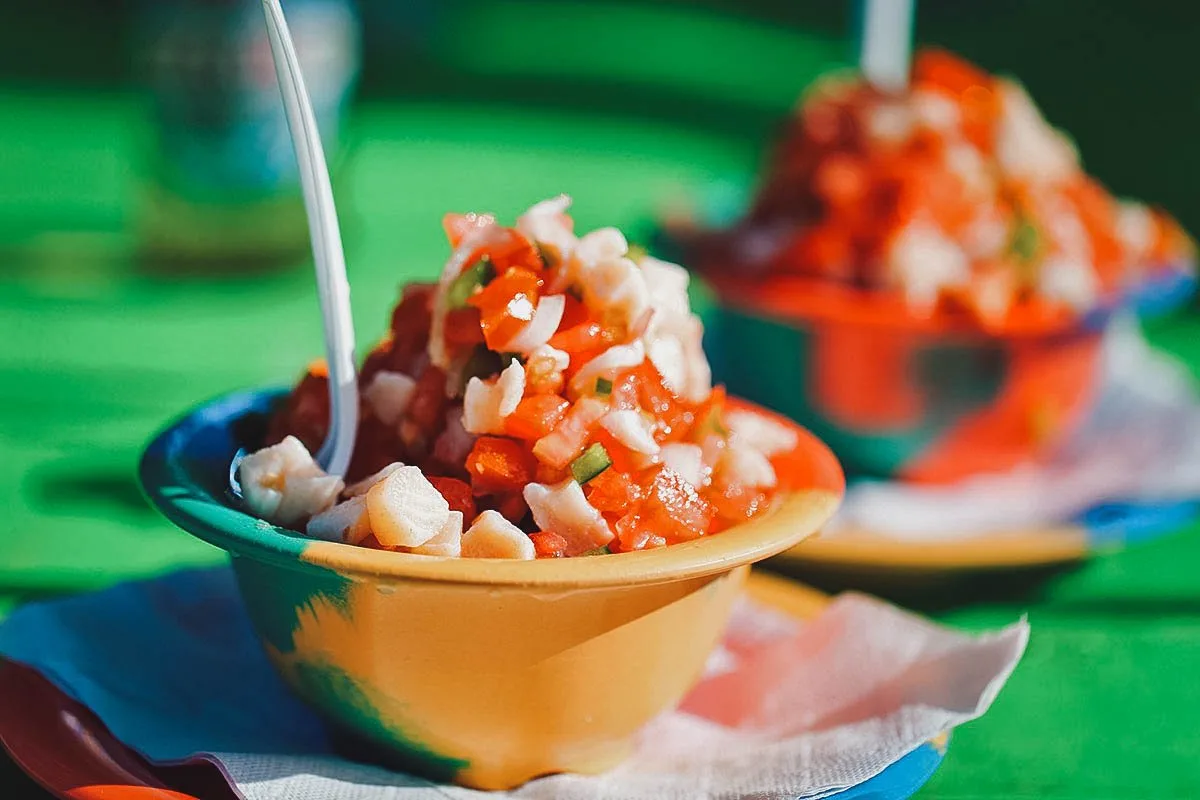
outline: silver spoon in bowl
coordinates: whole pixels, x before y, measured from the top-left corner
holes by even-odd
[[[329,373],[330,415],[329,430],[315,460],[330,475],[344,476],[350,463],[357,431],[359,403],[354,349],[355,343],[343,248],[327,165],[312,104],[307,90],[294,44],[279,0],[262,0],[272,56],[298,164],[313,253],[324,334],[326,359]]]

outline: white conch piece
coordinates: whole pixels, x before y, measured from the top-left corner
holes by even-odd
[[[323,323],[331,402],[330,429],[317,455],[317,461],[328,474],[340,476],[345,474],[351,459],[358,423],[358,392],[354,354],[355,344],[343,249],[328,170],[313,109],[301,71],[299,60],[279,0],[262,0],[273,60],[297,159],[310,232]]]

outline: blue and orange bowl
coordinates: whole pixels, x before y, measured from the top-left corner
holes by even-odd
[[[802,277],[742,277],[704,255],[706,234],[733,224],[747,201],[744,190],[718,186],[701,199],[704,212],[696,219],[654,226],[646,232],[654,250],[690,267],[705,266],[699,275],[716,296],[705,309],[706,345],[716,381],[725,384],[730,393],[776,411],[806,427],[832,447],[849,475],[942,484],[980,473],[1001,471],[1047,454],[1061,445],[1087,416],[1101,382],[1101,340],[1109,321],[1120,311],[1147,318],[1171,314],[1193,298],[1197,285],[1193,263],[1163,264],[1148,269],[1138,284],[1081,319],[1063,310],[1033,305],[1014,310],[998,327],[984,329],[960,314],[940,312],[928,317],[915,316],[900,297]]]
[[[982,472],[1003,470],[1045,454],[1061,444],[1087,416],[1100,382],[1101,343],[1106,316],[1078,322],[1057,311],[1031,308],[1013,312],[1000,330],[980,330],[968,320],[941,312],[924,318],[911,314],[900,297],[799,278],[756,280],[709,278],[718,298],[708,317],[706,344],[716,377],[733,393],[782,413],[813,431],[834,449],[849,473],[941,484]]]
[[[151,503],[185,531],[228,551],[249,616],[273,664],[294,690],[348,738],[362,745],[354,752],[427,777],[488,789],[511,788],[539,775],[558,772],[594,773],[615,765],[630,751],[637,731],[651,718],[677,703],[700,673],[710,651],[721,636],[751,563],[777,554],[818,530],[832,516],[845,490],[841,469],[827,446],[798,427],[799,446],[777,464],[782,477],[794,487],[772,513],[715,535],[654,550],[593,557],[529,561],[442,558],[382,551],[310,539],[247,515],[229,489],[231,464],[239,450],[259,447],[279,390],[234,394],[201,406],[167,428],[146,448],[139,475]]]

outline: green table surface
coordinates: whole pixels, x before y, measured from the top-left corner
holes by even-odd
[[[12,91],[0,93],[0,125],[0,408],[0,506],[7,516],[0,540],[0,614],[21,596],[88,589],[185,565],[220,563],[223,555],[172,528],[144,505],[133,479],[139,448],[157,428],[191,405],[229,389],[290,381],[321,346],[310,268],[304,265],[270,274],[201,278],[150,276],[133,267],[129,229],[137,209],[139,149],[145,127],[142,105],[134,96],[61,95]],[[1200,537],[1194,529],[1130,551],[1104,556],[1021,594],[1014,593],[935,613],[942,620],[971,629],[999,626],[1028,613],[1034,631],[1027,656],[987,717],[957,732],[943,768],[920,796],[926,798],[1187,798],[1200,796],[1200,582]],[[575,195],[579,227],[638,225],[662,202],[753,168],[757,144],[747,137],[599,113],[428,101],[361,106],[353,119],[353,153],[341,194],[360,343],[380,333],[399,282],[434,273],[446,252],[438,221],[445,210],[487,209],[510,217],[531,202],[564,190]],[[1194,314],[1153,328],[1153,340],[1194,360],[1200,356],[1200,320]]]

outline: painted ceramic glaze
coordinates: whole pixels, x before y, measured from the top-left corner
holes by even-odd
[[[1063,328],[1063,319],[1030,315],[1017,318],[1005,336],[986,336],[933,321],[919,321],[896,309],[853,298],[845,292],[788,285],[744,287],[719,282],[720,301],[710,320],[706,348],[712,357],[715,378],[734,393],[774,409],[803,424],[829,443],[851,473],[900,478],[916,482],[950,482],[978,472],[1007,469],[1059,444],[1081,421],[1093,402],[1100,352],[1100,331],[1089,326]]]
[[[141,465],[141,480],[155,506],[184,529],[229,551],[248,610],[269,656],[289,684],[343,733],[347,754],[436,778],[482,788],[509,788],[542,774],[565,771],[592,773],[612,767],[630,751],[635,733],[647,720],[676,703],[699,675],[709,651],[719,639],[750,563],[779,553],[817,530],[833,514],[844,489],[842,474],[831,452],[807,432],[799,431],[801,443],[780,470],[797,487],[773,513],[742,526],[692,542],[636,553],[543,561],[448,559],[392,553],[310,540],[244,514],[228,490],[229,464],[239,448],[257,446],[268,411],[280,392],[235,394],[204,406],[162,433],[147,449]]]

